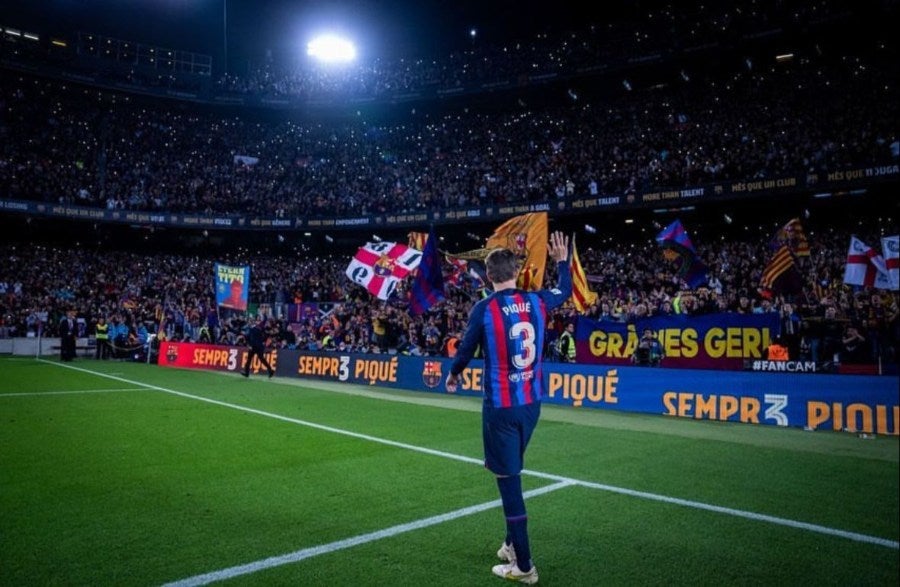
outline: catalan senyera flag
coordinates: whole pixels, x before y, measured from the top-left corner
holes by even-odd
[[[587,278],[580,262],[575,243],[575,237],[574,234],[572,238],[570,259],[569,261],[572,280],[572,296],[569,298],[579,313],[583,313],[594,304],[597,302],[598,294],[589,289]]]
[[[408,247],[419,250],[424,252],[429,233],[423,232],[408,232]]]
[[[488,239],[486,245],[486,249],[504,247],[513,251],[523,262],[517,281],[518,288],[529,290],[536,290],[542,287],[547,254],[548,232],[548,218],[546,212],[524,214],[511,218],[498,227]]]
[[[764,270],[761,277],[760,282],[761,287],[774,291],[792,290],[794,288],[789,285],[786,289],[783,283],[790,274],[796,272],[793,256],[787,245],[783,245],[777,249],[769,263]]]
[[[797,293],[801,291],[803,286],[803,279],[797,259],[810,256],[809,244],[801,224],[798,218],[793,218],[777,231],[770,243],[774,253],[769,263],[763,271],[760,281],[760,287],[778,293]]]
[[[792,253],[797,257],[810,257],[809,243],[801,224],[799,218],[793,218],[784,225],[776,234],[773,240],[773,247],[777,248],[782,245],[787,245]]]

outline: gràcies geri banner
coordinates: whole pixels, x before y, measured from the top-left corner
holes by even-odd
[[[597,366],[545,363],[543,373],[546,392],[544,403],[580,408],[604,409],[698,419],[895,435],[900,434],[900,406],[897,376],[887,376],[713,371],[622,366]],[[302,378],[445,394],[443,383],[451,363],[450,359],[368,354],[310,353],[296,350],[272,349],[266,355],[279,377]],[[245,348],[185,343],[162,342],[158,365],[236,372],[242,370],[248,353]],[[459,395],[480,397],[483,378],[482,361],[474,360],[462,374]],[[263,374],[265,370],[255,359],[250,372]]]
[[[685,316],[681,315],[655,317],[638,320],[632,324],[594,320],[579,316],[576,326],[576,360],[583,364],[630,365],[632,356],[645,329],[649,328],[666,351],[661,366],[703,369],[743,369],[744,359],[763,359],[766,349],[779,332],[780,326],[778,315],[774,313],[748,315],[729,313]]]

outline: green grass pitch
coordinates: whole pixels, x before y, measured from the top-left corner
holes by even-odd
[[[505,528],[494,479],[481,466],[479,399],[302,381],[169,369],[123,362],[0,360],[0,585],[326,585],[501,585],[490,571]],[[900,581],[900,479],[898,437],[860,438],[854,435],[545,406],[523,473],[533,554],[542,585],[897,585]]]

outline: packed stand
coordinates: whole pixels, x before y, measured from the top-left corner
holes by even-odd
[[[390,124],[257,119],[249,115],[226,117],[185,105],[173,108],[138,104],[134,99],[3,73],[0,100],[0,188],[5,197],[113,209],[279,217],[344,217],[627,194],[639,190],[692,186],[721,180],[751,180],[841,170],[854,166],[897,164],[899,146],[893,105],[898,102],[897,84],[885,83],[885,72],[869,63],[851,58],[835,66],[800,62],[763,71],[744,70],[726,79],[593,102],[576,100],[539,110],[512,108],[504,114],[463,111],[438,117],[411,115],[407,121]]]
[[[447,300],[419,317],[409,313],[403,288],[390,302],[379,301],[344,276],[348,257],[256,256],[240,253],[214,259],[176,255],[153,255],[108,251],[86,255],[79,250],[4,244],[0,249],[0,336],[56,336],[58,321],[70,307],[76,310],[83,336],[92,335],[101,315],[110,323],[113,345],[124,350],[143,346],[152,334],[161,339],[244,345],[245,315],[215,308],[212,270],[213,262],[252,266],[250,299],[268,319],[269,344],[274,347],[347,352],[392,352],[420,356],[449,356],[462,334],[472,305],[480,298],[479,285],[468,279],[452,279],[447,265]],[[897,293],[842,286],[842,277],[849,233],[827,229],[809,234],[812,253],[803,271],[809,280],[801,295],[767,296],[759,293],[759,278],[771,253],[766,234],[748,241],[714,239],[713,244],[698,244],[698,252],[709,268],[709,285],[687,291],[651,242],[626,243],[610,238],[580,246],[581,261],[599,301],[585,313],[591,319],[630,323],[641,318],[669,314],[698,315],[721,312],[778,314],[792,359],[857,363],[896,362],[900,328]],[[547,338],[549,355],[558,336],[579,316],[571,305],[552,314]],[[288,315],[289,303],[318,302],[318,310],[307,316]],[[552,265],[545,280],[551,284],[556,279]]]

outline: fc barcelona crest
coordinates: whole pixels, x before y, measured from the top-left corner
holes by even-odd
[[[423,373],[422,374],[424,383],[427,387],[432,388],[436,387],[441,383],[442,377],[441,367],[442,365],[440,361],[430,361],[426,360],[424,363]]]
[[[169,363],[176,363],[178,356],[178,350],[177,345],[170,344],[167,349],[166,354],[166,358]]]
[[[392,275],[396,263],[392,258],[386,255],[381,255],[374,265],[374,271],[377,276],[382,277],[386,277]]]

